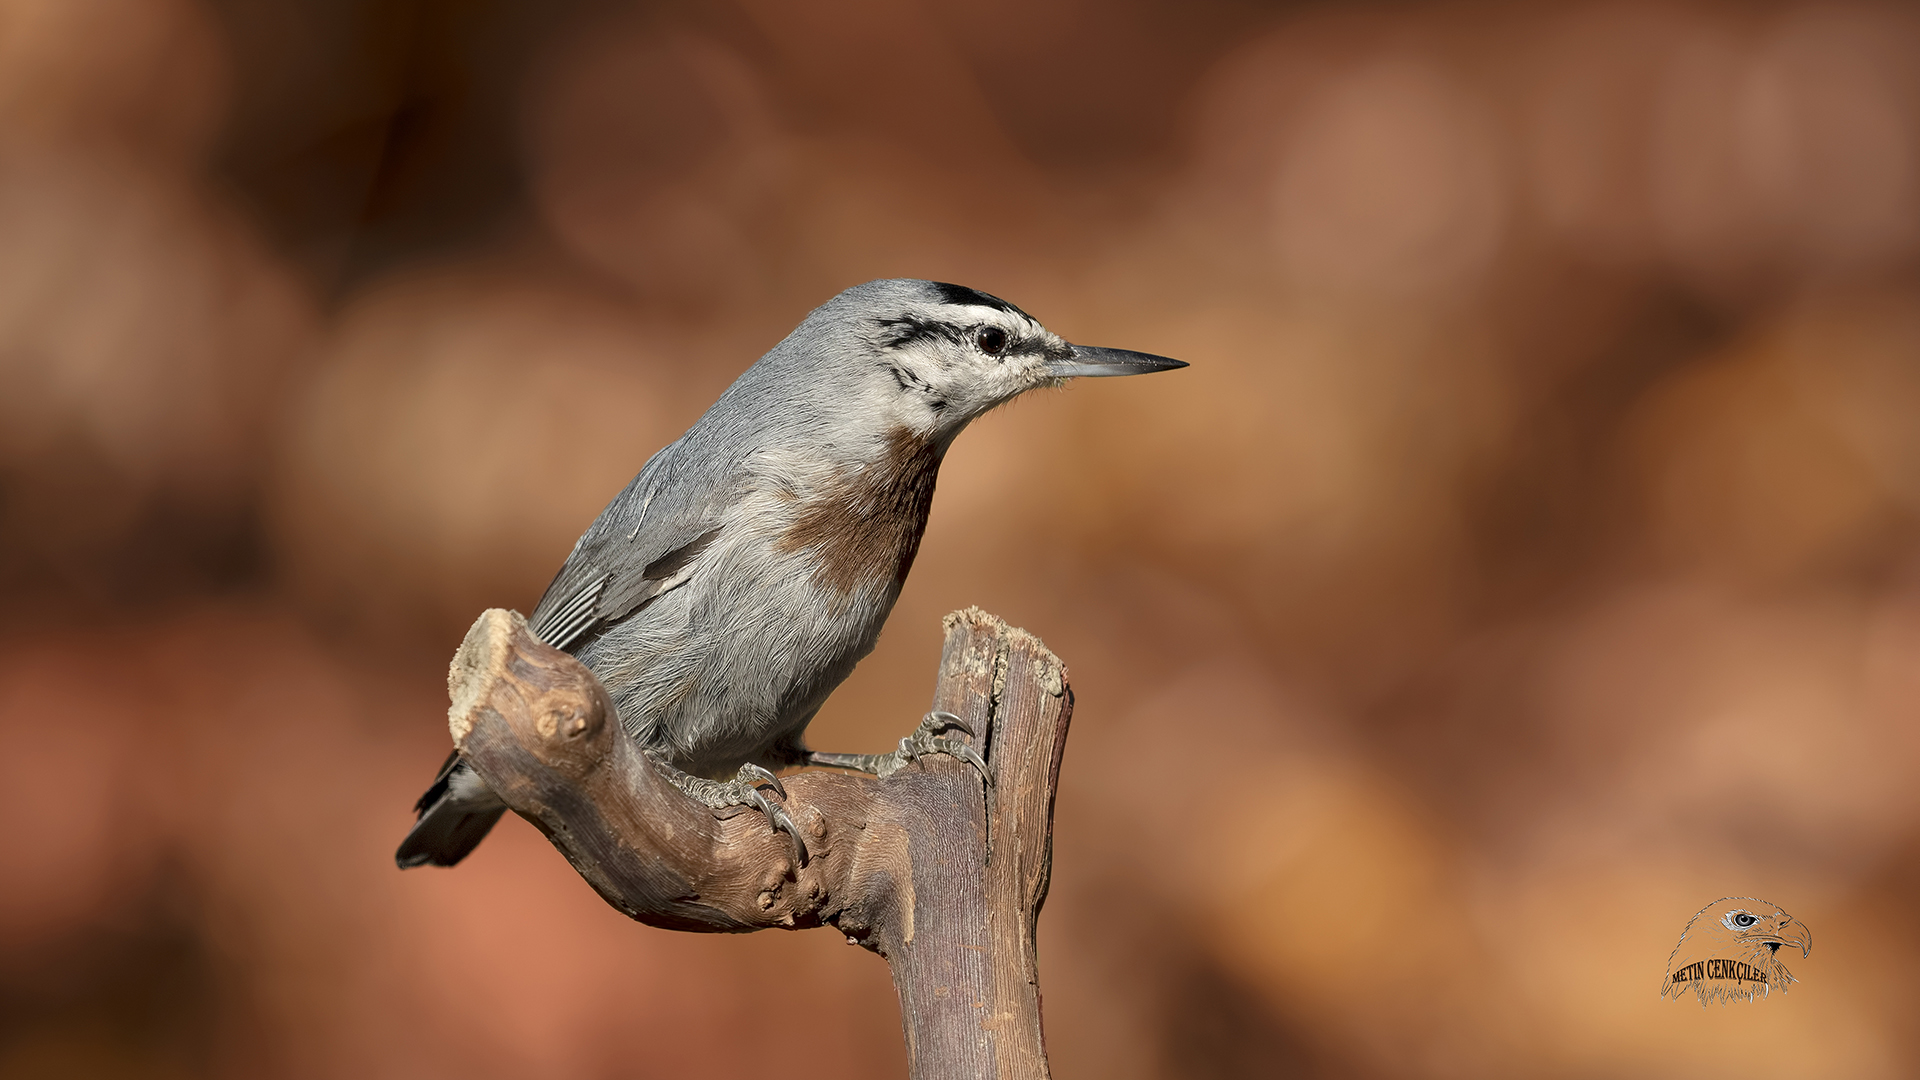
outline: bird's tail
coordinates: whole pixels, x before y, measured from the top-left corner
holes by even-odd
[[[485,837],[504,812],[506,806],[455,751],[448,757],[435,781],[416,804],[418,819],[396,851],[396,864],[403,869],[424,865],[453,866],[471,852]]]

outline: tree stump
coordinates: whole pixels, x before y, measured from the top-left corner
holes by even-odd
[[[456,747],[512,809],[540,829],[606,901],[636,921],[679,931],[729,932],[830,926],[888,961],[900,1002],[911,1076],[919,1080],[969,1077],[1034,1080],[1046,1077],[1035,947],[1036,922],[1049,885],[1053,801],[1072,708],[1065,667],[1033,636],[975,608],[950,614],[932,707],[966,720],[996,782],[986,791],[971,766],[942,755],[927,756],[887,778],[815,770],[784,777],[787,811],[806,838],[808,859],[797,866],[792,843],[756,811],[715,812],[681,795],[622,732],[605,690],[578,660],[533,638],[519,613],[489,609],[473,625],[450,666],[450,727]]]

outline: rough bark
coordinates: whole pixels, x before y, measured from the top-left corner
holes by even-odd
[[[968,765],[941,755],[928,756],[885,779],[818,770],[784,777],[787,811],[805,835],[809,858],[797,866],[791,842],[755,810],[716,813],[685,797],[622,735],[607,695],[583,664],[531,637],[520,615],[494,608],[477,620],[450,666],[450,725],[456,747],[510,807],[541,830],[609,904],[638,921],[670,929],[715,933],[830,926],[887,959],[900,999],[911,1074],[917,1080],[973,1077],[1030,1080],[1046,1077],[1034,932],[1049,881],[1053,800],[1073,702],[1064,667],[1035,637],[977,609],[950,614],[933,706],[966,720],[997,784],[988,792]]]

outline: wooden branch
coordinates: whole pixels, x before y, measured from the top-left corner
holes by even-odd
[[[1049,882],[1053,800],[1073,702],[1064,667],[1035,637],[975,608],[950,615],[933,706],[966,720],[997,784],[986,794],[973,769],[943,754],[926,757],[886,779],[818,770],[785,777],[787,811],[805,835],[809,859],[797,866],[790,841],[756,811],[714,812],[680,794],[621,731],[605,690],[579,661],[532,638],[519,614],[494,608],[477,619],[449,669],[450,727],[456,747],[509,806],[541,830],[609,904],[636,920],[668,929],[717,933],[829,925],[887,959],[900,999],[911,1075],[919,1080],[971,1077],[1035,1080],[1046,1077],[1034,930]]]

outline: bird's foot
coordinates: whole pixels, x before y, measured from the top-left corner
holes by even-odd
[[[799,830],[782,806],[769,800],[760,789],[761,784],[768,786],[784,801],[787,795],[784,785],[771,771],[752,763],[742,764],[732,781],[715,781],[683,772],[650,753],[649,759],[665,778],[691,799],[715,810],[744,806],[759,810],[768,818],[775,832],[785,831],[791,838],[797,865],[805,866],[809,854]]]
[[[926,715],[913,734],[901,740],[898,751],[875,755],[807,752],[806,763],[813,765],[862,771],[884,778],[924,755],[938,753],[966,762],[978,772],[986,788],[991,790],[994,785],[993,775],[987,763],[970,744],[941,736],[944,731],[957,730],[971,737],[975,734],[971,727],[954,714],[936,710]]]

